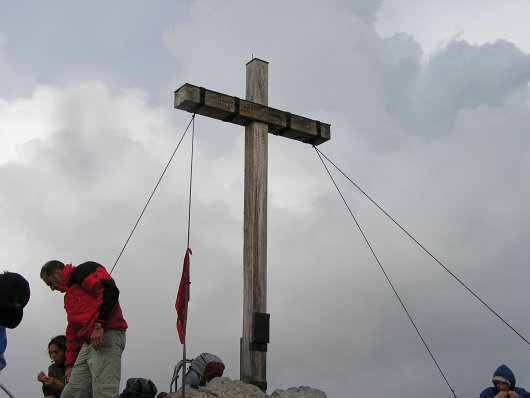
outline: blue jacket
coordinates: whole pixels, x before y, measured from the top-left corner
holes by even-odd
[[[514,375],[510,368],[503,364],[498,367],[494,373],[493,377],[500,376],[504,378],[510,382],[510,390],[514,391],[518,394],[520,398],[530,398],[530,392],[526,391],[524,388],[516,387],[516,380]],[[500,392],[494,385],[493,387],[489,387],[482,391],[479,398],[492,398]]]
[[[6,349],[7,344],[7,340],[5,327],[0,325],[0,372],[6,366],[6,362],[5,360],[4,353]]]

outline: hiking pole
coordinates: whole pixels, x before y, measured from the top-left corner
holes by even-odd
[[[15,398],[14,395],[13,396],[2,383],[0,383],[0,387],[9,397],[14,398]]]

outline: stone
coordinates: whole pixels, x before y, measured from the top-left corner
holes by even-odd
[[[327,398],[326,394],[322,391],[305,386],[301,386],[299,387],[291,387],[286,390],[282,390],[278,389],[272,393],[271,398]]]
[[[186,398],[210,398],[214,397],[225,398],[269,398],[256,386],[244,383],[238,380],[234,380],[224,377],[216,377],[204,387],[192,388],[188,386],[186,389],[185,394]],[[182,392],[180,390],[171,394],[168,394],[168,398],[177,398],[182,396]]]
[[[322,391],[305,386],[288,388],[287,390],[276,389],[271,396],[265,394],[256,386],[242,382],[238,380],[234,380],[224,377],[216,377],[204,387],[195,388],[187,387],[185,393],[185,398],[277,398],[327,398],[326,394]],[[167,398],[182,398],[182,391],[180,390],[167,395]]]

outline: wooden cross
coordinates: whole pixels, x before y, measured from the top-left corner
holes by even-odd
[[[268,107],[268,62],[253,58],[246,66],[246,100],[212,91],[186,83],[175,92],[174,108],[245,126],[244,222],[244,251],[243,255],[244,271],[243,332],[240,344],[240,378],[243,382],[254,384],[266,392],[266,353],[269,340],[269,316],[266,312],[267,254],[267,175],[268,153],[268,133],[282,136],[314,145],[318,145],[330,139],[330,126],[331,125]]]

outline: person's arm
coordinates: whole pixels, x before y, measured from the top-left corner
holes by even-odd
[[[98,351],[103,345],[103,335],[109,318],[112,311],[118,302],[119,292],[113,279],[103,266],[94,262],[90,261],[82,264],[76,267],[71,276],[71,281],[80,285],[84,291],[93,297],[99,304],[97,311],[95,322],[103,327],[97,328],[92,325],[86,325],[93,328],[90,335],[90,344]]]
[[[509,394],[508,396],[508,391],[499,391],[497,395],[495,395],[495,398],[508,398]],[[520,395],[517,395],[517,397],[512,397],[514,398],[516,398]]]
[[[495,394],[495,390],[493,387],[489,387],[485,389],[480,393],[479,398],[494,398]]]
[[[5,327],[0,325],[0,371],[6,367],[6,363],[4,355],[7,345],[7,339]]]
[[[96,323],[100,323],[105,327],[112,311],[118,301],[119,295],[119,290],[111,276],[102,265],[94,262],[86,262],[77,266],[73,276],[86,292],[99,300],[100,304],[98,308],[98,313],[96,319]]]
[[[52,392],[61,392],[64,388],[64,383],[52,377],[48,376],[45,375],[44,372],[40,372],[38,376],[38,380],[43,384],[43,389],[44,395],[51,395]]]
[[[65,354],[65,365],[66,369],[65,374],[67,383],[69,380],[69,376],[76,359],[83,344],[79,342],[76,337],[77,330],[72,325],[68,324],[65,332],[66,338],[66,346],[67,348]]]
[[[83,288],[86,291],[101,303],[98,308],[98,313],[94,322],[102,326],[99,328],[94,327],[90,336],[90,344],[98,351],[103,345],[103,336],[108,320],[113,309],[118,301],[119,291],[110,275],[104,267],[94,262],[87,262],[78,266],[76,270],[76,278]]]
[[[65,379],[67,383],[69,382],[73,367],[67,367],[65,370]]]
[[[43,384],[42,388],[44,396],[49,397],[47,396],[54,397],[60,394],[64,388],[64,384],[61,380],[57,379],[63,375],[58,374],[58,368],[53,364],[48,367],[48,376],[42,371],[38,374],[37,378],[39,382]]]
[[[515,389],[515,393],[517,393],[519,398],[530,398],[530,392],[525,389],[521,387],[516,387]],[[509,397],[512,398],[512,396]],[[514,396],[513,398],[515,398]]]

